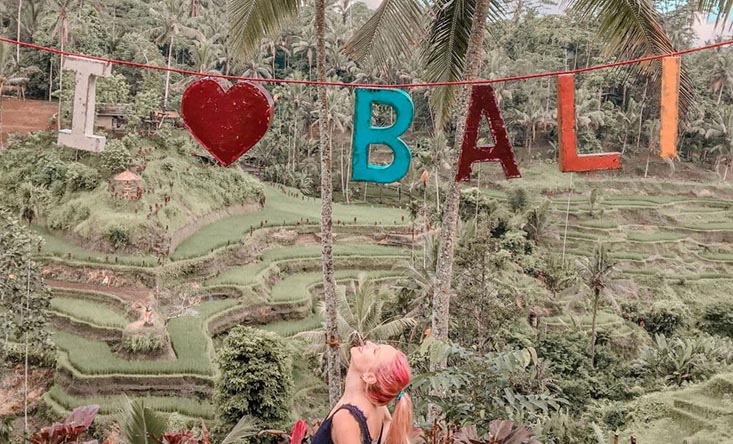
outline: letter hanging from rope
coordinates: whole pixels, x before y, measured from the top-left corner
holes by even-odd
[[[241,82],[225,91],[218,81],[211,79],[201,79],[188,87],[182,98],[181,111],[184,122],[195,139],[224,166],[230,165],[246,152],[258,143],[268,130],[272,119],[274,104],[272,97],[266,89],[258,84]]]
[[[677,158],[677,146],[679,115],[680,61],[679,56],[662,58],[661,103],[660,144],[661,158]]]
[[[402,90],[372,89],[357,89],[355,99],[352,165],[353,169],[352,180],[381,183],[390,183],[398,181],[406,175],[409,169],[411,160],[411,152],[405,142],[400,138],[409,128],[412,122],[414,114],[414,105],[410,96]],[[373,126],[372,121],[373,103],[391,106],[395,114],[394,124],[387,127],[379,127]],[[393,151],[393,160],[391,164],[386,166],[371,164],[369,160],[370,147],[377,144],[386,145]]]
[[[577,146],[575,126],[575,101],[574,74],[565,74],[558,76],[558,118],[559,163],[561,172],[579,172],[605,170],[617,169],[621,168],[621,153],[606,153],[583,155],[577,154]]]
[[[72,115],[72,129],[61,129],[58,135],[57,144],[85,151],[96,152],[102,152],[106,144],[106,137],[94,135],[96,96],[96,77],[110,77],[112,67],[111,63],[71,56],[63,57],[62,69],[75,72],[75,86]]]
[[[507,179],[520,178],[521,176],[498,105],[495,98],[493,88],[489,85],[482,85],[472,87],[471,97],[459,162],[459,166],[456,177],[456,181],[465,181],[470,179],[473,163],[480,162],[500,162]],[[488,119],[495,145],[491,146],[477,146],[481,121],[484,116]]]

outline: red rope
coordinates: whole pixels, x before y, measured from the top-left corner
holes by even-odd
[[[323,82],[307,80],[283,79],[267,79],[218,74],[212,74],[133,62],[80,54],[20,41],[0,37],[0,42],[2,42],[65,56],[73,56],[96,61],[159,71],[168,71],[184,75],[242,81],[283,84],[319,85],[339,87],[362,88],[410,88],[490,84],[557,76],[569,74],[574,74],[651,61],[671,56],[679,56],[700,51],[726,46],[733,44],[733,39],[708,45],[675,52],[593,66],[571,70],[548,72],[501,78],[467,81],[396,84],[381,84],[330,82]]]

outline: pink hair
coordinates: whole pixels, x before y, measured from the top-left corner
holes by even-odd
[[[411,378],[411,370],[405,354],[399,351],[394,360],[387,364],[376,369],[374,373],[376,381],[367,387],[367,395],[371,401],[378,405],[385,405],[400,394],[409,383]],[[410,396],[404,393],[397,401],[392,417],[392,422],[385,442],[391,444],[409,444],[409,435],[412,431],[412,404]]]

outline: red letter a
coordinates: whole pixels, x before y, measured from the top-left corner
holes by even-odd
[[[459,161],[459,166],[456,177],[456,181],[464,181],[470,179],[473,163],[493,161],[501,163],[507,179],[521,177],[517,164],[504,124],[500,111],[496,102],[492,87],[488,85],[479,85],[472,88],[470,103]],[[477,146],[478,135],[481,119],[485,115],[488,120],[495,143],[495,146]]]

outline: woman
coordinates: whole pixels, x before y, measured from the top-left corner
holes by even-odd
[[[351,348],[351,361],[346,377],[344,394],[327,418],[312,438],[312,444],[409,444],[409,434],[412,430],[412,404],[409,396],[402,391],[410,381],[411,373],[405,354],[388,345],[377,345],[368,341],[364,346]],[[386,404],[397,397],[393,416],[389,414]]]

